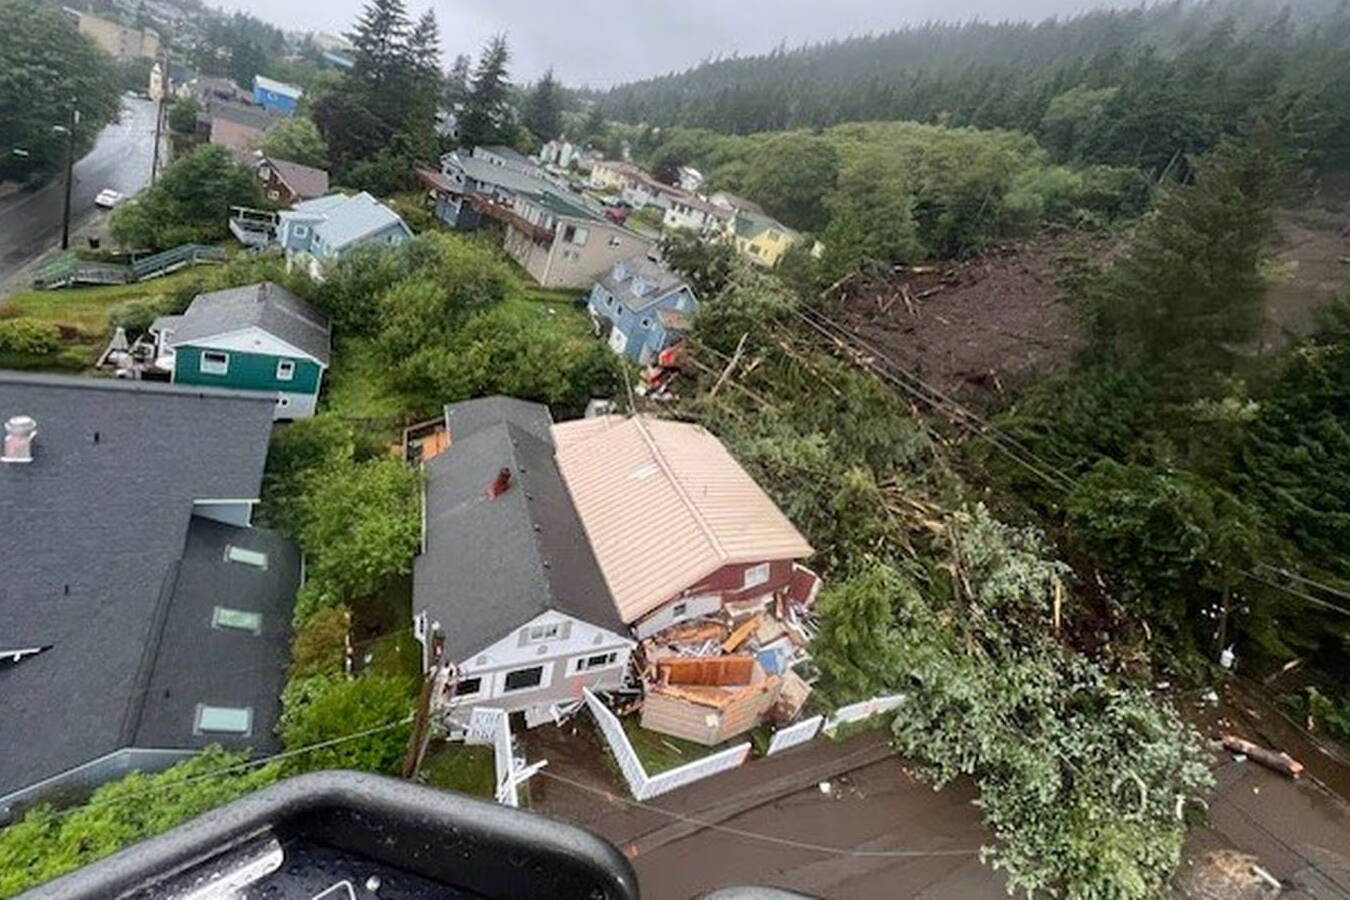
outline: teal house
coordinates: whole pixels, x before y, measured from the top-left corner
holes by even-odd
[[[196,296],[183,315],[159,317],[150,328],[156,342],[156,367],[169,373],[174,383],[257,391],[275,395],[274,419],[288,420],[313,416],[323,377],[331,359],[331,327],[327,317],[297,295],[276,284],[265,282]]]

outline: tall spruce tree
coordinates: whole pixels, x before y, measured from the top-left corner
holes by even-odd
[[[409,36],[407,51],[409,70],[409,93],[406,99],[407,108],[401,131],[414,157],[430,158],[435,155],[435,117],[440,100],[442,85],[440,58],[439,29],[433,13],[429,8],[419,19]]]
[[[504,35],[497,35],[489,41],[475,70],[461,125],[461,139],[463,144],[469,147],[511,142],[513,137],[508,103],[511,89],[508,67],[510,52]]]
[[[557,138],[562,134],[562,97],[561,88],[551,67],[534,87],[527,99],[524,118],[526,127],[543,143]]]
[[[461,53],[457,55],[451,67],[446,76],[444,87],[444,102],[451,108],[462,107],[467,101],[470,91],[472,61],[469,55]]]
[[[369,0],[351,33],[346,36],[354,46],[353,63],[345,86],[353,98],[384,123],[391,133],[401,125],[411,74],[411,69],[408,45],[411,27],[403,0]]]

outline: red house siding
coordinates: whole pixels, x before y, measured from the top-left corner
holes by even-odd
[[[645,617],[644,621],[658,615],[672,603],[686,597],[713,594],[720,595],[723,605],[752,599],[775,593],[789,585],[792,577],[794,560],[766,560],[770,567],[769,578],[766,582],[750,588],[743,588],[746,571],[762,563],[737,564],[725,566],[676,595],[671,597]]]

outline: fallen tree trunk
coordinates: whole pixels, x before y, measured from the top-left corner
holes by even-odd
[[[1222,739],[1224,748],[1234,753],[1242,754],[1275,771],[1292,778],[1298,778],[1304,771],[1303,765],[1285,753],[1271,750],[1230,734],[1225,734]]]

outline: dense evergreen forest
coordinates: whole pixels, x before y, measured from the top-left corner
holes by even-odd
[[[1350,163],[1350,93],[1343,89],[1350,51],[1350,10],[1342,0],[1304,0],[1285,5],[1259,0],[1216,0],[1200,3],[1176,1],[1143,8],[1091,12],[1069,19],[1030,23],[930,24],[759,56],[711,61],[690,70],[621,86],[595,96],[607,117],[630,123],[700,127],[736,134],[793,129],[817,129],[844,122],[900,119],[949,125],[1012,129],[1033,134],[1055,157],[1162,170],[1185,154],[1208,149],[1257,111],[1273,110],[1288,118],[1302,145],[1330,167]]]

